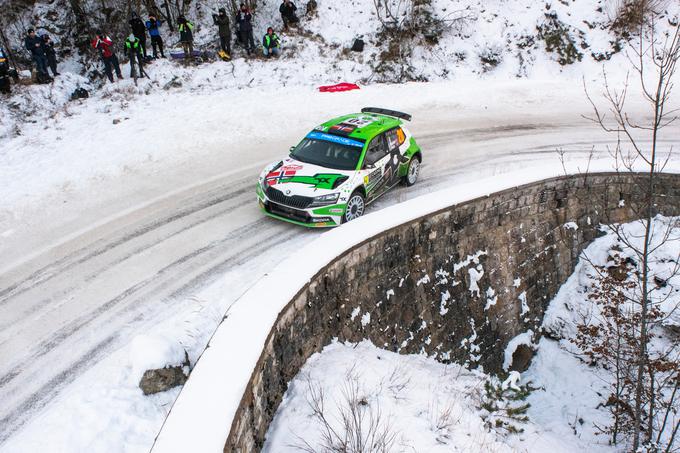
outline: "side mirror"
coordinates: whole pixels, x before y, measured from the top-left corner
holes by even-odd
[[[291,146],[289,150],[289,152],[293,152],[296,147],[297,146]]]
[[[409,160],[409,158],[408,158],[404,155],[403,154],[400,158],[401,163],[407,163]]]

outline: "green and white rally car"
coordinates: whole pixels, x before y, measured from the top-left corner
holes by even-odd
[[[360,217],[364,212],[367,205],[402,181],[409,187],[417,181],[422,159],[421,150],[412,136],[403,125],[403,120],[410,121],[411,116],[404,113],[378,108],[363,108],[362,113],[342,116],[322,124],[309,133],[298,145],[292,148],[289,157],[270,164],[260,174],[257,187],[257,195],[260,207],[271,217],[306,226],[317,227],[333,227]]]

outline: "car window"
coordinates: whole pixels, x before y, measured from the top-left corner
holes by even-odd
[[[364,161],[364,165],[372,165],[385,156],[388,152],[387,143],[386,145],[384,133],[373,139],[370,143],[368,148],[366,154]]]
[[[406,140],[406,134],[404,133],[404,129],[403,129],[399,127],[395,129],[395,131],[397,134],[397,140],[399,140],[399,146],[403,145]]]
[[[343,170],[355,170],[357,166],[361,153],[362,146],[359,142],[358,146],[349,146],[324,140],[306,138],[291,152],[290,156],[299,161],[329,168]]]
[[[399,147],[400,143],[399,144],[399,139],[397,133],[397,129],[392,129],[386,133],[386,137],[388,145],[388,150],[393,150]]]

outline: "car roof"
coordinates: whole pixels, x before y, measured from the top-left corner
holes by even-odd
[[[385,115],[373,113],[355,113],[337,117],[320,125],[314,130],[325,132],[334,135],[338,135],[364,141],[368,141],[380,133],[401,125],[402,121],[397,118]]]

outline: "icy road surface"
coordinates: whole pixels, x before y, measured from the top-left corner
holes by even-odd
[[[562,148],[572,162],[585,159],[593,146],[600,157],[613,140],[580,116],[590,112],[579,82],[517,81],[501,83],[483,82],[375,86],[344,94],[320,94],[308,89],[288,89],[284,92],[253,90],[219,92],[212,95],[177,93],[146,96],[126,110],[98,113],[90,102],[77,115],[61,119],[49,131],[36,126],[34,133],[11,141],[3,176],[9,184],[0,208],[0,421],[0,445],[43,410],[63,390],[98,361],[130,342],[131,338],[182,310],[191,296],[235,269],[241,269],[238,279],[226,282],[228,289],[221,297],[231,302],[286,255],[322,233],[265,218],[258,210],[253,189],[262,166],[279,157],[320,121],[372,104],[410,112],[415,120],[409,125],[425,155],[420,181],[411,189],[399,187],[371,206],[369,213],[427,192],[487,176],[511,177],[513,170],[548,165],[561,169],[555,149]],[[680,124],[666,130],[662,138],[680,142]],[[647,115],[638,102],[629,106],[635,114]],[[124,119],[112,126],[112,118]]]

